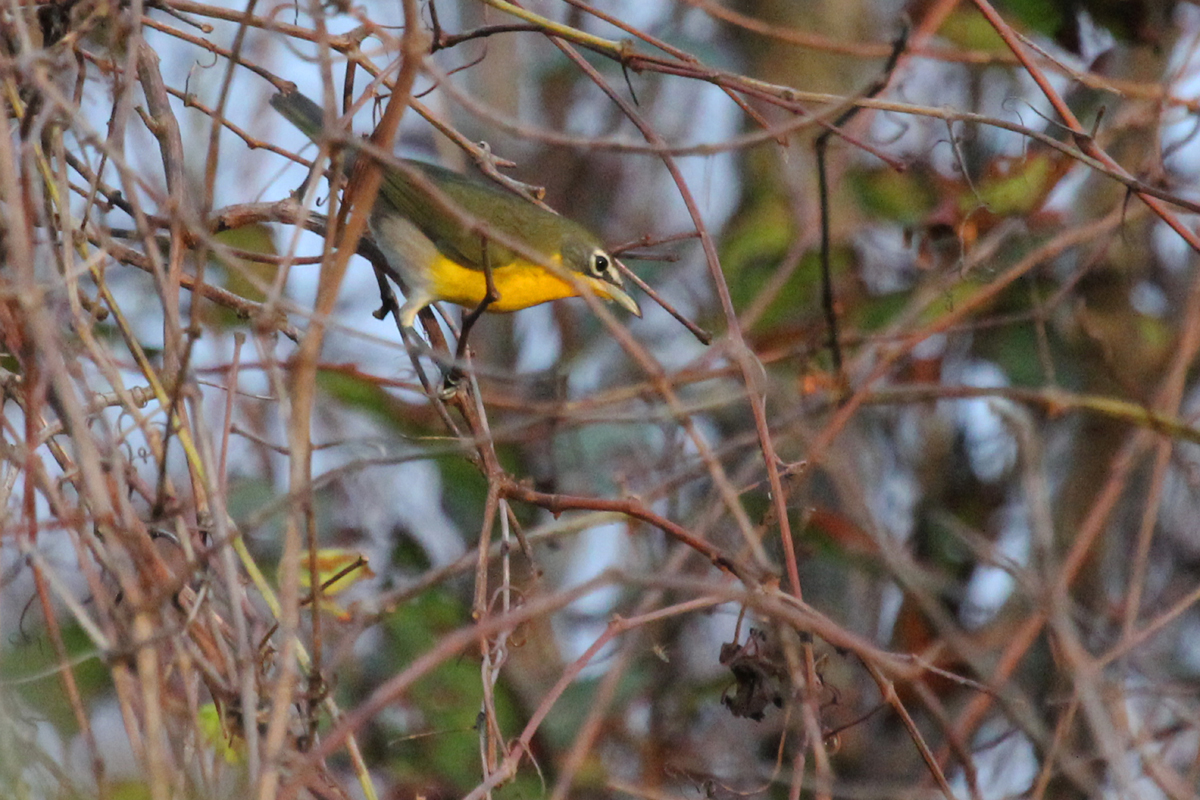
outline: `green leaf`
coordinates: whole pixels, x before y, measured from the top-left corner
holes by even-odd
[[[850,177],[850,187],[855,191],[862,206],[872,215],[906,225],[915,225],[923,221],[936,204],[937,200],[935,190],[928,176],[919,170],[900,172],[889,169],[876,169],[868,171],[855,171]]]
[[[1019,162],[1005,175],[986,178],[980,186],[978,198],[966,193],[960,200],[963,211],[970,211],[981,200],[989,211],[998,216],[1016,216],[1026,214],[1040,207],[1045,197],[1049,182],[1054,175],[1055,163],[1046,154],[1030,157]]]
[[[1032,30],[1047,36],[1054,36],[1062,27],[1065,20],[1065,10],[1069,9],[1075,14],[1073,4],[1043,0],[1006,0],[1004,7],[1017,21]]]
[[[278,269],[278,264],[238,257],[232,263],[212,262],[226,273],[225,288],[241,297],[258,302],[265,299],[263,287],[272,285]],[[269,226],[255,224],[219,232],[214,237],[218,242],[244,251],[272,256],[278,255],[273,233]]]
[[[938,32],[939,36],[962,48],[992,53],[1008,53],[1009,51],[1003,40],[988,21],[976,9],[959,9],[948,16]]]

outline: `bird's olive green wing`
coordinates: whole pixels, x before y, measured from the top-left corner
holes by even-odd
[[[535,252],[547,255],[561,252],[564,239],[582,239],[599,248],[599,243],[582,227],[498,186],[423,162],[405,161],[409,165],[417,169],[451,201],[472,217],[486,222],[488,229],[526,244]],[[427,193],[398,171],[390,171],[380,192],[432,240],[443,254],[468,267],[481,269],[483,260],[483,237],[451,214],[446,213]],[[510,263],[516,256],[511,250],[493,241],[487,241],[487,251],[491,266],[498,267]]]
[[[567,243],[597,250],[601,245],[586,229],[496,185],[423,162],[406,160],[406,164],[419,171],[456,205],[472,217],[486,222],[489,229],[527,244],[534,251],[548,255],[562,253]],[[483,237],[446,210],[401,170],[385,167],[384,181],[373,214],[386,213],[382,204],[406,217],[434,242],[440,252],[469,268],[483,269]],[[324,122],[324,110],[300,92],[280,93],[271,98],[271,106],[314,141],[320,137]],[[505,266],[516,257],[511,250],[493,241],[487,241],[487,257],[493,267]],[[346,165],[351,165],[354,152],[348,152]]]

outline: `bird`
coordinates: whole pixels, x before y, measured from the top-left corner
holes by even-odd
[[[490,269],[497,296],[485,309],[490,312],[512,312],[557,299],[581,295],[578,284],[564,277],[567,273],[604,300],[614,302],[639,318],[642,313],[636,301],[626,293],[616,260],[587,228],[502,187],[418,160],[401,159],[412,171],[420,175],[462,212],[455,214],[405,171],[383,163],[383,180],[369,217],[372,236],[385,258],[400,276],[406,299],[398,315],[404,328],[413,328],[418,312],[435,302],[444,301],[475,310],[487,296],[486,269]],[[324,111],[314,101],[297,91],[280,91],[269,100],[272,107],[316,143],[324,130]],[[521,244],[524,250],[541,257],[535,261],[487,236],[491,233]],[[349,147],[347,170],[357,153]]]

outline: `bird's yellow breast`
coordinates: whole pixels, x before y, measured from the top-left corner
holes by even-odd
[[[487,307],[489,311],[511,312],[549,301],[579,295],[574,286],[541,266],[521,259],[509,264],[493,267],[491,274],[500,298]],[[486,292],[486,279],[483,270],[467,268],[448,258],[440,255],[429,268],[427,286],[434,299],[446,301],[467,307],[477,306],[484,299]]]

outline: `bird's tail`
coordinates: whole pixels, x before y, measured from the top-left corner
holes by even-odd
[[[278,92],[270,100],[271,106],[298,129],[314,141],[318,140],[324,127],[325,114],[323,108],[299,91]]]

